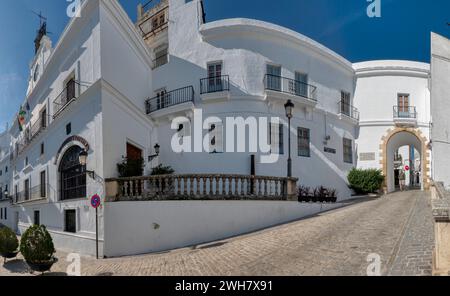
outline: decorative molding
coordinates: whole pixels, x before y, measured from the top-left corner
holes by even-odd
[[[68,138],[63,142],[58,151],[56,155],[54,164],[57,165],[59,161],[61,153],[64,151],[67,146],[70,146],[67,144],[74,143],[72,144],[78,143],[82,144],[87,152],[88,151],[90,150],[90,146],[87,140],[86,141],[83,137],[76,135],[75,135]],[[72,146],[74,145],[69,145]]]

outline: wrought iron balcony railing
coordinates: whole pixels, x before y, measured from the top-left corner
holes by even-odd
[[[142,33],[144,39],[149,38],[168,28],[168,5],[165,5],[165,3],[161,2],[161,8],[140,22],[138,26]],[[142,7],[148,11],[147,7],[145,5]],[[147,5],[149,4],[151,3],[147,3]]]
[[[360,115],[359,110],[355,107],[351,105],[346,102],[342,101],[338,102],[339,114],[341,114],[349,117],[353,119],[358,120],[360,119]]]
[[[53,102],[53,118],[55,118],[74,100],[78,98],[79,94],[79,90],[81,86],[79,82],[73,80],[68,83],[64,89]]]
[[[15,193],[12,199],[13,203],[17,204],[18,203],[28,202],[38,200],[46,199],[48,195],[49,185],[47,184],[42,184],[44,185],[39,185],[31,188],[27,190],[20,191]]]
[[[398,106],[394,106],[393,109],[393,115],[394,119],[417,119],[417,114],[416,107],[412,106],[408,107]]]
[[[17,145],[17,152],[18,154],[22,153],[25,148],[43,131],[47,128],[47,117],[44,113],[44,115],[39,116],[37,120],[30,126],[26,128],[21,138],[18,140]]]
[[[297,96],[307,98],[305,99],[311,100],[317,102],[316,95],[315,97],[316,91],[316,86],[310,85],[303,82],[292,79],[274,75],[266,74],[264,79],[265,89],[268,90],[286,93]]]
[[[205,78],[200,80],[200,93],[202,94],[213,93],[217,92],[228,91],[230,90],[229,83],[229,76],[227,75],[223,75],[221,76],[211,77]]]
[[[171,107],[177,105],[189,102],[194,102],[194,90],[193,86],[188,86],[166,93],[162,93],[157,96],[146,101],[146,113],[149,114],[154,112],[160,110]]]

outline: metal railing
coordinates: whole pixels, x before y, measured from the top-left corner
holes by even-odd
[[[162,93],[155,97],[150,99],[146,100],[146,113],[149,114],[156,111],[173,106],[184,103],[190,102],[194,102],[194,90],[193,86],[189,86],[182,88],[165,93]]]
[[[221,75],[223,76],[218,76],[205,78],[200,80],[200,92],[201,94],[212,93],[216,92],[229,91],[230,90],[229,81],[229,76],[227,75]]]
[[[316,86],[310,85],[303,82],[292,79],[274,75],[266,74],[264,80],[265,89],[268,90],[280,92],[302,97],[317,102],[316,93]]]
[[[53,118],[56,118],[73,100],[77,99],[81,90],[81,85],[78,81],[73,81],[68,83],[64,89],[57,97],[53,102]]]
[[[417,114],[416,107],[412,106],[408,107],[398,106],[394,106],[393,109],[393,117],[399,119],[417,119]]]
[[[293,178],[273,177],[242,175],[212,174],[189,174],[185,175],[169,175],[127,178],[110,179],[106,180],[107,188],[115,188],[117,191],[107,193],[109,201],[152,200],[287,200],[289,196],[295,196],[295,192],[288,192],[288,188],[296,188],[295,184],[298,180]],[[292,182],[294,186],[288,186],[288,182]]]
[[[23,133],[21,138],[18,140],[17,145],[17,155],[21,154],[26,147],[28,147],[35,138],[42,132],[47,128],[47,120],[46,115],[44,118],[41,114],[37,119],[31,126],[27,127]],[[14,160],[14,155],[13,157],[11,160]]]
[[[162,31],[168,27],[168,6],[164,7],[153,14],[144,19],[139,25],[139,29],[141,30],[144,39],[148,38]],[[146,8],[144,5],[144,9]]]
[[[341,100],[338,104],[339,115],[340,114],[341,114],[349,117],[353,119],[358,120],[360,119],[360,115],[359,110],[355,107],[351,105],[346,102],[342,101]]]
[[[43,184],[45,185],[40,185],[33,187],[28,190],[24,190],[19,192],[16,192],[13,197],[12,200],[14,204],[28,202],[45,199],[47,198],[49,191],[49,185],[47,184]]]

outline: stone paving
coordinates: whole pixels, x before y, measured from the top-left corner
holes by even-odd
[[[390,195],[380,198],[357,203],[344,208],[325,213],[303,220],[254,233],[209,244],[156,254],[99,260],[82,257],[82,275],[129,275],[133,276],[154,275],[190,275],[194,276],[205,275],[249,275],[253,276],[276,275],[366,275],[368,255],[375,253],[381,256],[381,274],[407,274],[422,275],[429,274],[431,266],[429,258],[432,242],[432,229],[427,221],[429,212],[429,193],[410,191]],[[20,258],[0,268],[0,275],[27,275],[26,266]],[[64,275],[68,264],[64,259],[66,254],[58,252],[59,262],[52,269],[51,275]]]
[[[417,203],[408,222],[405,232],[399,244],[399,250],[391,267],[389,275],[408,276],[421,275],[428,276],[432,275],[432,254],[434,242],[434,228],[431,207],[431,200],[428,198],[420,198],[415,202]]]

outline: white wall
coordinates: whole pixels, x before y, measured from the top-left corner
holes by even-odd
[[[214,241],[265,228],[271,226],[295,220],[321,212],[342,206],[341,204],[302,204],[297,202],[257,201],[157,201],[150,202],[127,202],[107,203],[105,209],[105,256],[112,257],[162,251]]]
[[[300,34],[284,28],[263,22],[245,19],[234,19],[202,24],[198,0],[183,4],[179,1],[171,1],[169,15],[169,63],[156,69],[153,76],[153,91],[164,88],[168,91],[191,85],[195,88],[195,106],[203,111],[204,118],[211,116],[219,117],[225,122],[225,117],[279,117],[286,120],[283,102],[276,103],[265,101],[264,79],[267,63],[282,65],[282,76],[293,79],[295,70],[309,75],[309,83],[316,86],[318,103],[316,110],[306,112],[300,102],[294,100],[296,107],[292,125],[292,141],[293,175],[300,179],[299,183],[311,186],[325,185],[337,189],[341,200],[350,197],[351,193],[347,185],[346,174],[354,165],[343,163],[343,137],[357,139],[357,126],[336,117],[342,90],[353,94],[355,86],[354,73],[351,63],[330,50]],[[250,174],[250,153],[224,153],[220,154],[198,153],[173,153],[170,144],[174,131],[170,129],[170,119],[177,115],[187,115],[181,112],[162,119],[157,119],[157,140],[162,148],[158,162],[175,168],[177,173],[221,173]],[[207,77],[207,62],[222,61],[223,65],[222,74],[230,77],[230,100],[203,103],[199,95],[200,79]],[[286,176],[287,168],[288,133],[286,124],[284,135],[285,152],[275,164],[257,163],[257,175]],[[297,157],[297,127],[309,128],[311,132],[311,158]],[[323,141],[328,134],[332,140],[325,146],[336,150],[336,154],[325,153]]]
[[[432,43],[431,48],[431,81],[432,103],[431,113],[433,120],[432,139],[433,151],[433,179],[438,182],[444,182],[446,187],[450,187],[450,172],[448,168],[450,167],[450,159],[449,155],[450,149],[450,120],[448,115],[450,111],[450,61],[450,40],[436,34],[432,33],[431,40]]]
[[[381,169],[380,146],[383,137],[387,135],[388,131],[395,128],[393,112],[393,107],[398,105],[398,94],[410,94],[410,106],[415,106],[417,113],[417,124],[413,127],[421,131],[426,138],[429,138],[430,132],[430,93],[428,89],[429,64],[407,61],[372,61],[354,64],[357,78],[355,97],[354,101],[361,114],[359,128],[359,134],[357,138],[358,168],[372,168]],[[360,158],[361,154],[372,153],[375,157],[371,160],[365,160]],[[393,190],[393,180],[388,180],[389,188]],[[412,136],[410,143],[403,144],[417,144]],[[389,151],[388,156],[393,159],[393,151]],[[399,147],[389,146],[389,149],[396,149]],[[391,162],[389,158],[388,163]]]

